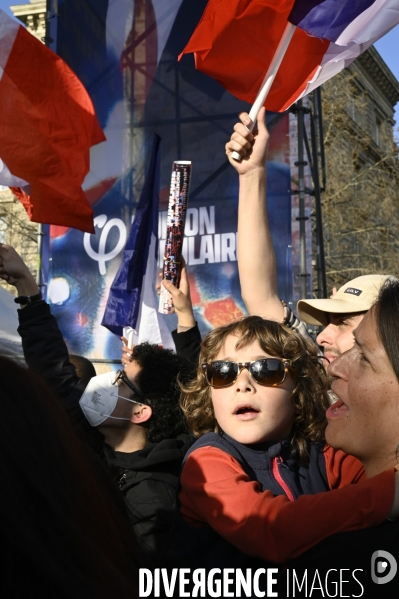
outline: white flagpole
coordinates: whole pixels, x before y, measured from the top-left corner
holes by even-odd
[[[249,131],[252,131],[255,125],[258,114],[265,101],[288,47],[294,33],[296,26],[288,22],[278,46],[271,62],[254,103],[249,114],[252,123],[247,127]],[[233,152],[232,156],[235,160],[240,161],[241,157],[237,152]]]
[[[136,330],[129,326],[125,326],[124,328],[123,326],[123,335],[127,340],[127,346],[130,350],[134,347],[132,346],[137,343],[138,334]]]

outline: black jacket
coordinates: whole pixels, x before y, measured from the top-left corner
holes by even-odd
[[[36,302],[19,311],[20,324],[18,331],[21,336],[25,359],[29,367],[42,377],[58,396],[68,414],[77,435],[86,444],[108,465],[112,476],[123,493],[136,539],[140,547],[144,565],[153,566],[161,564],[169,546],[169,533],[174,512],[176,491],[182,460],[193,439],[189,434],[181,435],[177,438],[164,440],[159,443],[149,443],[141,450],[130,453],[116,452],[106,444],[103,435],[89,424],[79,405],[79,400],[85,387],[84,383],[77,377],[74,366],[70,363],[68,351],[56,321],[45,302]],[[178,335],[179,351],[185,355],[190,355],[194,361],[200,338],[197,328]]]
[[[176,491],[182,460],[193,440],[188,434],[184,434],[175,439],[167,439],[157,443],[147,443],[143,449],[130,453],[114,452],[108,445],[104,444],[105,457],[113,476],[124,496],[127,504],[131,522],[144,559],[142,566],[160,567],[169,548],[170,538],[170,532],[172,524],[176,499]]]
[[[193,373],[195,376],[198,365],[202,339],[197,323],[196,326],[186,331],[179,333],[175,330],[172,333],[173,340],[175,344],[177,354],[182,356],[189,361],[193,368]]]

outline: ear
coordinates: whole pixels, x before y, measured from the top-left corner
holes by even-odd
[[[137,424],[142,424],[150,419],[152,415],[152,409],[150,406],[139,404],[134,404],[134,405],[130,419],[130,422]]]

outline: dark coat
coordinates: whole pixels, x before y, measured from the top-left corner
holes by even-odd
[[[157,443],[149,443],[141,450],[130,453],[115,452],[105,441],[103,435],[95,428],[91,427],[79,406],[79,400],[85,387],[84,383],[77,377],[74,366],[70,363],[68,351],[61,332],[46,302],[36,302],[19,311],[20,325],[18,329],[21,336],[25,358],[29,367],[42,377],[58,396],[68,414],[77,436],[86,444],[106,463],[112,476],[123,494],[129,513],[136,539],[140,547],[144,565],[152,566],[159,565],[166,554],[169,544],[169,536],[176,500],[176,491],[182,460],[193,439],[189,434],[184,434],[174,439],[167,439]],[[199,350],[200,336],[196,326],[193,330],[174,336],[179,346],[179,352],[195,361]]]
[[[184,434],[175,439],[167,439],[157,443],[147,443],[143,449],[130,453],[114,452],[106,443],[104,449],[105,457],[113,476],[125,498],[128,508],[129,516],[142,553],[146,558],[142,564],[154,567],[163,565],[163,560],[169,548],[170,534],[174,513],[176,498],[176,491],[180,469],[184,455],[194,440],[188,434]]]

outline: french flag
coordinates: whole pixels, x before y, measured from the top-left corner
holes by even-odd
[[[171,335],[158,311],[159,301],[155,286],[157,281],[159,197],[160,181],[160,137],[154,134],[151,156],[143,188],[123,254],[120,266],[111,286],[102,322],[101,324],[117,335],[127,337],[129,346],[146,341],[174,349],[174,345]]]
[[[302,29],[311,36],[324,39],[330,42],[319,66],[300,97],[304,96],[346,67],[362,53],[399,23],[399,0],[352,0],[343,2],[338,0],[302,0],[295,2],[288,20],[293,24]]]
[[[286,110],[289,106],[346,67],[371,45],[399,23],[399,0],[209,0],[202,18],[182,54],[194,52],[196,68],[216,79],[235,96],[250,103],[254,103],[278,52],[280,57],[269,87],[266,106],[268,110],[279,112]],[[281,40],[287,36],[286,46],[281,52]]]
[[[93,212],[81,186],[89,168],[89,147],[106,140],[97,119],[92,102],[84,86],[63,60],[45,46],[16,21],[0,10],[0,184],[10,186],[24,205],[29,217],[35,222],[67,226],[94,233]]]

